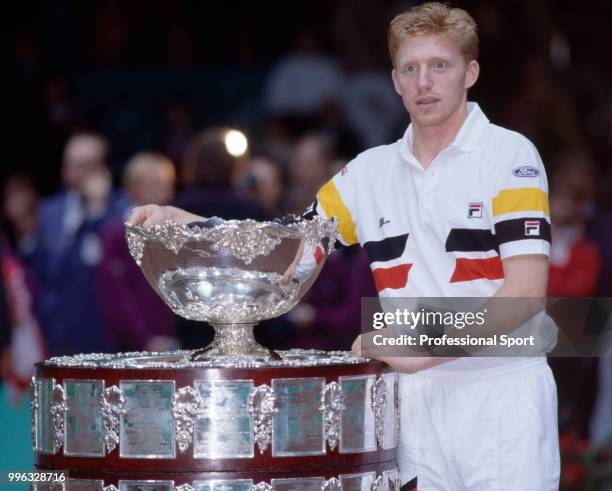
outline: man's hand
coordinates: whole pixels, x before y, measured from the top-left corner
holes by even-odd
[[[366,350],[363,350],[364,345],[362,335],[359,335],[353,343],[351,348],[353,355],[358,356],[374,358],[387,364],[398,371],[404,373],[414,373],[431,367],[436,366],[455,359],[450,357],[439,357],[425,356],[420,353],[414,352],[413,356],[410,355],[408,347],[406,350],[406,356],[396,357],[373,356],[377,353],[380,354],[380,348],[376,349],[371,342],[366,342],[365,346]]]
[[[153,204],[135,207],[132,211],[128,223],[132,225],[138,225],[144,228],[148,228],[156,225],[160,225],[169,220],[173,221],[179,224],[184,224],[196,221],[204,221],[206,218],[188,212],[179,208],[168,206],[161,206]]]

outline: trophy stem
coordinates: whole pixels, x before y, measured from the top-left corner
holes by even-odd
[[[191,359],[193,361],[201,361],[213,358],[226,357],[246,356],[263,360],[280,360],[281,358],[276,352],[267,349],[262,346],[255,340],[253,332],[254,324],[233,323],[235,324],[212,324],[215,332],[214,338],[210,345],[193,353]]]

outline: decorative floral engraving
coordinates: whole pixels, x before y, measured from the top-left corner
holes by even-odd
[[[205,241],[211,243],[211,250],[232,256],[249,265],[255,257],[267,255],[278,246],[283,238],[305,239],[308,244],[314,246],[327,237],[332,245],[337,237],[337,225],[335,220],[326,220],[318,216],[310,220],[300,220],[290,216],[282,220],[270,222],[259,222],[251,219],[241,220],[224,220],[216,218],[210,219],[201,226],[180,225],[170,220],[148,229],[126,223],[126,237],[131,255],[139,265],[147,240],[160,241],[168,249],[178,253],[187,242]],[[208,256],[208,252],[202,251],[204,256]]]
[[[31,425],[32,443],[33,451],[36,451],[36,444],[37,422],[37,412],[39,407],[38,396],[38,391],[35,377],[33,376],[31,380]]]
[[[281,234],[275,233],[270,233],[269,229],[263,227],[259,227],[259,222],[252,220],[245,220],[233,226],[213,229],[209,232],[208,237],[213,243],[211,247],[214,251],[230,255],[241,260],[246,264],[251,263],[254,258],[260,256],[267,256],[277,246],[281,243]]]
[[[188,484],[186,483],[175,487],[175,490],[178,491],[194,491],[195,488],[190,484]]]
[[[189,234],[185,233],[188,229],[184,226],[182,226],[171,220],[167,220],[161,225],[156,225],[153,229],[153,233],[162,243],[167,249],[171,250],[177,255],[183,246],[189,239]]]
[[[380,475],[375,479],[373,480],[370,487],[370,491],[382,491],[383,487],[383,477],[384,476]]]
[[[253,423],[253,434],[261,455],[271,443],[272,429],[272,416],[279,411],[275,406],[276,398],[273,389],[267,385],[260,385],[252,390],[248,398],[248,412],[251,414]]]
[[[183,453],[191,444],[193,437],[194,425],[195,417],[201,409],[202,403],[200,395],[191,387],[183,387],[175,392],[172,398],[173,413],[175,424],[175,429],[176,439],[180,452]]]
[[[53,441],[54,449],[54,454],[58,452],[63,447],[64,433],[64,416],[67,411],[67,399],[63,387],[57,383],[53,389],[52,388],[50,399],[50,411],[52,416],[54,432],[54,437]]]
[[[136,263],[140,266],[145,244],[145,237],[139,233],[136,229],[132,228],[130,225],[126,224],[126,233],[125,233],[129,251]]]
[[[272,491],[273,487],[268,483],[263,481],[258,483],[251,486],[251,491]]]
[[[375,429],[378,446],[382,448],[384,436],[384,421],[385,407],[387,402],[386,399],[386,383],[380,374],[372,387],[371,400],[371,406],[373,410],[375,419]]]
[[[104,429],[104,440],[107,454],[109,454],[115,449],[119,442],[119,428],[121,415],[125,414],[125,400],[120,388],[114,385],[104,390],[101,399],[101,411]]]
[[[324,412],[325,429],[325,433],[329,448],[333,451],[336,447],[338,442],[340,431],[340,419],[345,407],[344,401],[345,397],[340,385],[336,382],[332,382],[327,384],[322,394],[320,410]]]
[[[327,479],[324,484],[321,485],[321,491],[343,491],[343,489],[342,484],[340,479],[333,477],[334,478]]]
[[[238,355],[234,357],[226,357],[217,359],[197,360],[191,360],[194,350],[182,350],[167,352],[136,352],[105,354],[98,353],[56,357],[46,360],[43,365],[47,367],[100,368],[122,369],[129,368],[137,369],[154,368],[173,369],[186,368],[249,368],[272,367],[297,367],[343,365],[349,364],[356,365],[368,362],[364,358],[356,357],[347,351],[334,351],[326,352],[318,350],[293,349],[278,352],[282,360],[268,360],[254,359]]]

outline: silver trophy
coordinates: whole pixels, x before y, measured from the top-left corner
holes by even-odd
[[[205,221],[182,225],[169,221],[148,229],[133,225],[126,224],[126,236],[131,254],[142,270],[149,283],[176,314],[189,319],[209,322],[215,329],[214,341],[207,347],[194,353],[192,360],[200,360],[223,357],[248,357],[262,360],[279,359],[278,354],[259,345],[254,339],[253,328],[258,321],[274,318],[291,310],[313,284],[333,246],[337,235],[336,222],[318,217],[308,221],[290,216],[281,220],[262,222],[251,220],[225,220],[214,217]]]

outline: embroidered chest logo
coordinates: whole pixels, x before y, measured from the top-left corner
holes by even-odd
[[[537,220],[527,220],[524,222],[525,230],[525,236],[536,236],[540,235],[540,222]]]
[[[341,169],[340,174],[341,176],[345,176],[348,172],[348,170],[347,166],[345,166]]]
[[[482,214],[483,204],[482,202],[470,202],[468,205],[468,218],[482,218]]]
[[[379,228],[380,228],[389,223],[390,223],[390,219],[385,220],[384,216],[379,219]]]

